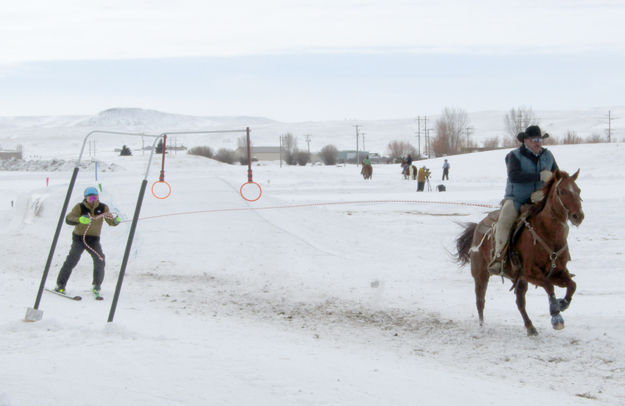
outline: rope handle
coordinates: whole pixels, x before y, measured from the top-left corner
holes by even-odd
[[[87,249],[88,249],[96,255],[100,261],[104,261],[104,258],[94,249],[90,246],[87,244],[86,239],[87,233],[92,223],[90,222],[87,226],[84,232],[82,237],[83,243]],[[87,213],[89,218],[93,221],[103,217],[104,218],[113,219],[117,216],[110,212],[106,212],[98,215],[94,217],[92,217],[90,213]]]

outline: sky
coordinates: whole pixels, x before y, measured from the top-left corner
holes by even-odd
[[[625,17],[624,1],[433,1],[378,0],[366,1],[300,1],[270,0],[262,2],[239,0],[224,2],[188,0],[174,2],[157,0],[89,2],[62,0],[54,3],[36,0],[5,5],[0,13],[0,115],[94,114],[110,107],[138,107],[195,115],[255,115],[286,121],[399,118],[436,113],[448,106],[470,110],[507,110],[518,105],[541,109],[574,109],[622,105],[625,82],[621,73],[625,67],[625,30],[621,23]]]

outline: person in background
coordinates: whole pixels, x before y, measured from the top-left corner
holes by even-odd
[[[55,291],[65,295],[65,288],[73,269],[77,265],[84,250],[87,249],[93,260],[93,278],[92,285],[94,296],[99,297],[102,282],[104,278],[105,264],[104,255],[100,242],[100,234],[104,220],[110,226],[116,226],[121,222],[121,218],[112,214],[106,204],[100,202],[98,190],[94,187],[87,187],[84,192],[84,200],[73,207],[65,219],[66,224],[74,226],[72,237],[72,244],[68,255],[58,274]]]
[[[404,166],[402,172],[402,174],[408,174],[408,171],[411,165],[412,165],[413,159],[410,154],[409,153],[404,161]]]
[[[424,191],[424,187],[425,183],[428,179],[429,178],[431,173],[429,169],[424,166],[423,166],[418,170],[417,179],[418,183],[417,184],[417,191]]]
[[[449,174],[450,164],[449,164],[447,159],[444,159],[444,162],[442,167],[443,171],[442,179],[443,181],[447,179],[448,181],[449,179]]]
[[[543,134],[537,125],[531,125],[523,132],[518,134],[517,139],[523,144],[518,148],[513,150],[506,155],[505,159],[507,170],[507,181],[504,199],[501,205],[498,221],[495,227],[495,249],[488,267],[489,273],[499,275],[503,273],[505,258],[503,254],[508,242],[511,230],[523,204],[541,201],[544,197],[542,190],[544,183],[549,181],[558,167],[554,157],[550,151],[542,147],[543,139],[549,137],[548,133]]]
[[[367,155],[365,159],[364,158],[362,162],[363,166],[370,165],[371,165],[371,162],[368,155]]]

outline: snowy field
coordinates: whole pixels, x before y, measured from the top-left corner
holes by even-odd
[[[107,260],[102,302],[90,298],[91,259],[85,254],[66,287],[84,299],[76,303],[45,292],[40,307],[44,313],[41,322],[23,322],[27,308],[33,305],[74,163],[53,171],[43,164],[38,171],[0,171],[0,287],[0,406],[72,404],[78,405],[523,405],[543,403],[565,405],[625,405],[625,279],[623,263],[625,247],[625,143],[551,147],[560,167],[572,174],[578,168],[586,219],[579,228],[571,228],[569,243],[573,260],[568,265],[579,286],[570,307],[563,315],[567,327],[560,332],[551,329],[546,293],[530,288],[526,307],[540,335],[528,339],[509,283],[493,277],[487,295],[484,328],[478,325],[470,268],[459,268],[451,257],[462,222],[479,220],[502,199],[505,182],[504,150],[452,157],[447,192],[416,193],[416,182],[401,179],[399,166],[375,165],[372,181],[364,181],[355,166],[278,167],[277,162],[254,166],[254,176],[264,193],[259,201],[249,204],[238,194],[248,169],[178,153],[166,158],[165,175],[174,192],[163,201],[146,194],[114,321],[107,321],[131,222],[103,229],[102,243]],[[101,199],[128,221],[132,216],[149,155],[119,157],[111,151],[125,142],[122,137],[98,140],[98,180],[89,156],[80,172],[69,208],[80,201],[85,187],[101,183]],[[64,224],[47,282],[50,289],[69,249],[72,228]],[[42,159],[75,160],[80,150],[61,151],[58,140],[43,139],[36,146]],[[417,162],[433,169],[432,188],[440,183],[442,158]],[[151,165],[148,189],[158,177],[162,160],[155,158]]]

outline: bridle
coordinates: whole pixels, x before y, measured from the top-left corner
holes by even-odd
[[[546,250],[549,255],[549,258],[551,262],[549,271],[546,278],[550,278],[556,267],[556,263],[557,259],[568,247],[568,242],[561,248],[557,251],[552,250],[552,249],[538,234],[525,217],[523,219],[524,224],[530,232],[534,240],[534,246],[538,241],[542,247]],[[558,187],[562,179],[560,178],[554,186],[554,193],[556,194],[557,200],[565,211],[566,215],[566,219],[568,219],[569,211],[562,201],[559,195],[559,191]]]

